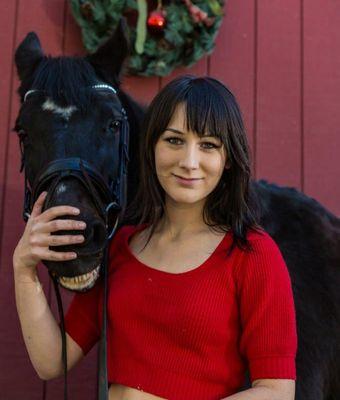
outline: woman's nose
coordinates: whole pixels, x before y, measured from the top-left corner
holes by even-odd
[[[199,154],[198,149],[194,146],[187,146],[183,149],[183,153],[179,163],[179,167],[180,167],[188,169],[197,169],[199,166]]]

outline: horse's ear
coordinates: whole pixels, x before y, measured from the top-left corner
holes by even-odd
[[[21,42],[17,49],[15,53],[15,62],[17,69],[18,75],[21,81],[22,81],[31,75],[38,62],[44,57],[39,38],[35,32],[31,32],[26,35],[25,39]]]
[[[96,52],[88,56],[88,59],[92,65],[103,73],[105,78],[110,80],[114,79],[119,81],[119,77],[121,73],[123,64],[130,51],[130,44],[127,25],[124,17],[122,17],[119,22],[117,27],[114,33],[102,46],[98,48]]]

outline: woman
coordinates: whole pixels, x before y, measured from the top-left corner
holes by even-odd
[[[240,112],[234,96],[226,87],[215,79],[184,76],[169,83],[153,100],[146,115],[141,150],[141,168],[139,193],[129,211],[130,217],[140,222],[135,226],[124,226],[117,233],[110,246],[109,294],[108,305],[108,377],[110,384],[110,400],[200,399],[261,400],[293,400],[295,391],[295,358],[297,341],[293,297],[287,268],[276,244],[256,223],[256,212],[249,185],[250,171],[247,140]],[[35,311],[36,317],[28,316],[18,308],[25,340],[33,364],[43,380],[62,375],[60,356],[61,342],[59,328],[49,309],[43,293],[38,287],[39,297],[28,283],[37,282],[35,270],[36,258],[27,256],[29,233],[25,233],[14,254],[17,305],[24,294]],[[86,294],[76,294],[66,316],[68,364],[71,369],[100,338],[102,287],[99,283]],[[40,213],[45,196],[41,195],[35,204],[32,216],[36,223],[35,230],[45,234],[48,247],[49,222],[52,218],[52,209]],[[240,391],[247,368],[253,388]],[[31,343],[31,336],[42,335],[43,344]],[[57,207],[60,215],[72,212],[71,207]]]

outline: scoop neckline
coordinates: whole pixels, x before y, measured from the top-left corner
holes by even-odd
[[[215,258],[217,253],[225,246],[230,243],[231,239],[231,231],[226,232],[219,243],[212,252],[201,264],[190,270],[178,273],[174,273],[162,270],[157,269],[146,264],[139,260],[133,253],[129,245],[129,241],[133,234],[143,230],[147,227],[147,224],[144,225],[136,226],[127,233],[124,240],[124,245],[127,251],[128,256],[138,265],[150,273],[161,276],[166,277],[179,277],[190,276],[199,272],[206,269],[210,265],[211,265]]]

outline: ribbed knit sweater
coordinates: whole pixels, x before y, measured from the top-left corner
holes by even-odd
[[[194,269],[181,273],[170,273],[147,266],[138,260],[128,248],[129,237],[141,227],[125,226],[119,231],[111,242],[110,255],[108,311],[108,381],[139,389],[170,400],[218,400],[237,392],[244,383],[246,370],[249,370],[251,381],[262,378],[277,378],[296,379],[295,360],[297,345],[295,313],[290,278],[281,253],[273,239],[265,231],[249,232],[248,237],[254,252],[247,252],[236,247],[229,257],[227,252],[232,242],[232,232],[227,233],[214,251],[204,263]],[[86,354],[100,338],[102,307],[102,285],[98,284],[88,292],[75,294],[66,316],[66,331],[76,341]]]

